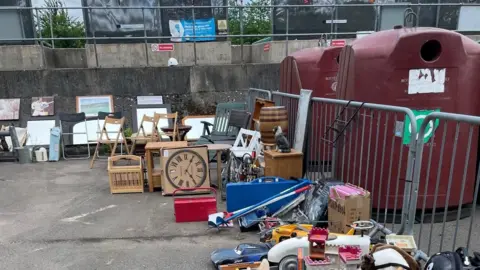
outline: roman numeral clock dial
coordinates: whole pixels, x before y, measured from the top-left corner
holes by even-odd
[[[206,180],[207,176],[207,165],[205,161],[197,152],[187,149],[181,150],[174,153],[168,158],[166,165],[166,177],[169,182],[173,187],[177,189],[182,188],[193,188],[202,186]]]

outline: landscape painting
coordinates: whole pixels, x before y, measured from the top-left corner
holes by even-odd
[[[110,95],[106,95],[104,96],[77,96],[77,100],[76,105],[77,109],[77,113],[84,112],[87,117],[97,116],[99,112],[113,112],[113,97]]]
[[[20,99],[0,99],[0,120],[18,120],[19,118],[20,103]]]

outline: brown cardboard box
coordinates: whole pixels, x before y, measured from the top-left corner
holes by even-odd
[[[176,184],[180,185],[180,183],[185,184],[188,182],[190,183],[189,189],[195,187],[202,188],[210,188],[210,182],[208,153],[208,149],[206,145],[198,145],[200,146],[195,146],[175,148],[167,148],[162,150],[161,158],[162,178],[162,195],[171,195],[178,187],[173,186],[167,177],[167,169],[166,167],[169,159],[173,156],[178,157],[179,151],[182,155],[187,154],[189,159],[195,157],[194,163],[200,161],[205,163],[205,169],[200,165],[196,166],[184,160],[180,161],[178,166],[179,170],[176,174],[177,178]],[[205,172],[205,180],[201,184],[194,173],[198,168]],[[196,179],[192,180],[189,175],[185,175],[185,170],[189,169],[190,174]],[[209,192],[208,190],[203,189],[194,193],[202,193]],[[178,192],[175,194],[180,194],[183,192]],[[194,166],[191,169],[189,165]],[[199,156],[201,160],[197,160]],[[193,183],[197,183],[196,187]],[[183,186],[183,188],[187,188],[187,186]]]
[[[371,212],[371,208],[370,203],[371,199],[369,191],[364,190],[366,195],[358,195],[345,197],[344,199],[334,195],[335,198],[329,197],[328,204],[328,217],[329,231],[335,233],[341,233],[346,234],[350,229],[349,225],[356,221],[362,220],[366,221],[370,220]]]

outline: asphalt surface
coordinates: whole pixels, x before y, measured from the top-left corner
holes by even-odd
[[[172,198],[162,196],[160,192],[137,194],[110,194],[105,161],[97,162],[91,171],[86,160],[52,162],[21,165],[12,163],[0,163],[0,269],[190,269],[214,269],[209,260],[209,254],[216,248],[232,248],[242,242],[258,242],[258,237],[253,233],[239,233],[239,229],[229,229],[218,232],[214,230],[207,231],[207,223],[175,223]]]
[[[137,194],[110,194],[105,160],[97,162],[94,169],[90,170],[86,160],[52,162],[31,164],[0,163],[0,269],[197,269],[213,269],[209,259],[210,252],[218,248],[232,248],[243,242],[258,242],[258,236],[254,233],[239,233],[239,229],[225,229],[219,232],[213,230],[207,231],[207,223],[175,223],[174,218],[172,197],[162,197],[161,192]],[[480,251],[480,214],[478,210],[474,219],[468,218],[459,221],[458,226],[455,221],[447,223],[444,230],[442,224],[423,226],[421,236],[419,225],[415,226],[417,244],[426,252],[430,245],[430,254],[439,251],[441,246],[443,250],[467,245],[469,227],[472,222],[472,233],[470,238],[471,250]]]

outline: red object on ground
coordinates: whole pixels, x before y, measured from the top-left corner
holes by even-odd
[[[186,222],[193,222],[208,221],[208,216],[211,214],[217,213],[217,206],[216,193],[215,189],[211,188],[191,188],[189,189],[178,189],[173,192],[172,197],[176,195],[174,194],[179,191],[188,191],[205,190],[209,190],[213,192],[213,196],[195,195],[197,197],[192,197],[180,198],[178,197],[174,198],[174,208],[175,218],[177,223]]]

